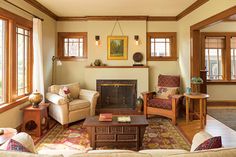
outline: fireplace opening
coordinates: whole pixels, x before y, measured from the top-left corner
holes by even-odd
[[[135,104],[137,97],[137,80],[97,80],[96,83],[97,90],[100,94],[99,99],[98,97],[97,109],[111,109],[124,108],[128,108],[135,109]]]

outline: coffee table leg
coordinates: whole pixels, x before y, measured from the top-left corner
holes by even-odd
[[[91,127],[91,143],[93,150],[96,150],[95,137],[95,127]]]

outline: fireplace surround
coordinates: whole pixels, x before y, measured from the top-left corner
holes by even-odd
[[[119,108],[125,109],[123,108],[135,109],[135,104],[137,97],[137,80],[96,80],[96,87],[98,92],[100,93],[100,97],[98,98],[97,109],[121,109]]]

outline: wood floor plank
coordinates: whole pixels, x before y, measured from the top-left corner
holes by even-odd
[[[236,131],[233,130],[225,125],[214,118],[208,115],[207,116],[207,123],[204,129],[200,129],[200,121],[198,120],[196,120],[189,122],[187,125],[184,118],[178,120],[178,127],[185,136],[189,141],[191,144],[194,135],[198,132],[202,130],[204,130],[214,136],[221,136],[222,138],[222,143],[224,147],[236,147]]]

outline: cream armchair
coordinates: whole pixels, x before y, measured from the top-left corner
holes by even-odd
[[[97,97],[98,99],[99,94],[97,91],[93,91],[84,89],[80,89],[80,87],[79,83],[72,83],[74,84],[58,85],[53,85],[48,88],[48,93],[46,94],[46,98],[50,103],[51,101],[49,108],[49,115],[61,124],[67,127],[69,123],[84,119],[88,116],[92,116],[95,115],[95,110],[97,102]],[[68,87],[70,89],[71,95],[74,99],[70,102],[68,102],[64,97],[59,95],[59,90],[64,87]]]

